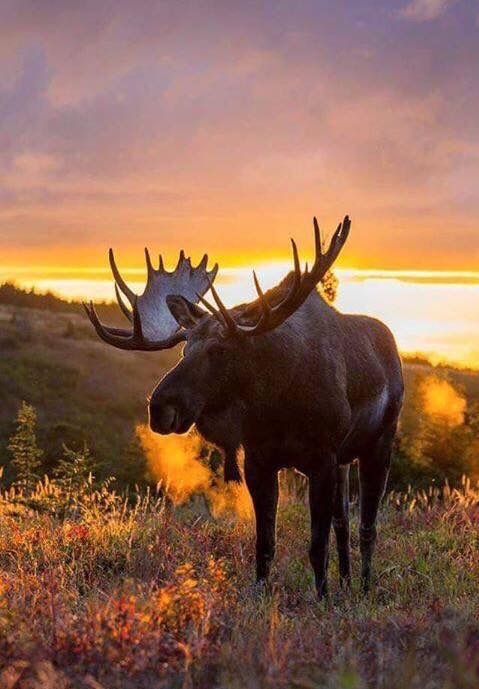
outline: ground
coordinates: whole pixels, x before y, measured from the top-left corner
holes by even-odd
[[[389,486],[438,484],[450,477],[457,479],[458,490],[431,488],[421,492],[389,493],[381,511],[373,590],[367,597],[360,595],[355,480],[352,501],[353,591],[340,591],[334,548],[330,568],[331,594],[328,601],[317,603],[308,559],[309,523],[303,480],[283,475],[278,525],[278,549],[269,590],[257,590],[254,584],[254,528],[245,494],[224,488],[218,474],[202,466],[193,490],[191,470],[181,470],[181,482],[166,481],[154,492],[157,462],[146,461],[137,436],[138,425],[145,421],[146,395],[160,375],[176,361],[177,352],[151,354],[118,352],[98,342],[85,319],[77,314],[0,305],[0,465],[5,468],[0,496],[0,689],[316,689],[475,689],[479,684],[479,490],[460,480],[462,470],[478,476],[479,380],[476,372],[432,367],[422,360],[406,362],[406,402]],[[8,447],[22,399],[36,408],[38,444],[44,450],[42,469],[53,477],[64,455],[63,444],[82,450],[85,441],[95,460],[97,480],[71,486],[66,479],[45,479],[31,495],[11,486],[16,479]],[[435,390],[434,410],[424,410],[423,392]],[[179,448],[162,444],[164,466]],[[112,484],[107,479],[113,472],[118,479]]]
[[[363,598],[358,589],[357,509],[353,503],[354,586],[352,592],[339,590],[335,552],[330,565],[331,593],[329,601],[317,603],[308,558],[308,513],[302,496],[284,480],[278,526],[278,549],[270,590],[260,592],[253,586],[254,530],[250,518],[225,512],[213,517],[205,497],[195,496],[182,506],[174,506],[166,496],[147,494],[129,504],[105,486],[96,492],[86,484],[74,498],[58,486],[46,484],[27,500],[12,491],[1,500],[0,521],[1,642],[0,649],[0,687],[7,689],[179,687],[270,688],[382,688],[475,689],[479,682],[479,570],[478,566],[479,494],[465,482],[459,491],[390,494],[382,509],[375,566],[375,582],[371,594]]]

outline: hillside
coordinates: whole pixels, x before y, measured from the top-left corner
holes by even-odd
[[[141,483],[148,479],[148,472],[135,430],[137,424],[146,422],[146,398],[159,378],[176,362],[179,350],[153,353],[123,352],[107,346],[99,340],[78,304],[65,302],[55,297],[45,303],[42,296],[15,289],[0,289],[0,389],[3,395],[0,410],[0,455],[7,466],[6,478],[9,480],[7,443],[15,427],[15,416],[23,399],[37,409],[39,443],[45,451],[44,470],[50,473],[62,453],[62,447],[81,448],[86,442],[96,461],[98,478],[115,475],[122,484]],[[420,486],[432,480],[457,482],[465,470],[474,477],[478,460],[471,453],[479,400],[479,377],[476,372],[432,366],[420,358],[404,362],[406,397],[402,427],[403,442],[398,444],[391,480],[394,487],[403,488],[410,482]],[[122,316],[113,305],[99,305],[102,318],[121,323]],[[431,383],[435,399],[429,412],[424,405],[425,385]],[[460,420],[451,424],[448,417],[450,404],[460,404]],[[449,399],[437,381],[447,381]],[[18,305],[18,303],[34,304],[36,309]],[[437,438],[442,439],[442,447],[437,447]],[[417,447],[417,438],[421,438],[422,447]]]
[[[172,436],[165,445],[170,472],[158,491],[132,485],[152,479],[135,428],[146,420],[146,394],[160,375],[176,361],[177,352],[150,354],[120,352],[98,341],[86,318],[73,310],[57,311],[5,305],[0,306],[0,455],[7,484],[14,478],[6,446],[16,427],[15,417],[22,400],[28,401],[38,413],[37,442],[45,451],[42,468],[51,474],[64,453],[63,444],[80,449],[86,441],[96,461],[96,481],[73,474],[43,480],[30,490],[14,487],[0,493],[0,689],[436,689],[476,689],[479,676],[479,599],[478,594],[479,492],[460,474],[477,472],[479,414],[477,373],[433,367],[421,360],[405,361],[406,401],[394,458],[390,487],[417,486],[402,492],[390,491],[381,510],[372,592],[365,598],[359,591],[358,505],[354,485],[351,497],[352,521],[353,591],[339,589],[336,553],[331,538],[330,599],[318,604],[308,558],[309,522],[305,481],[293,473],[282,474],[277,553],[269,589],[254,587],[254,522],[245,486],[228,487],[196,459],[200,445]],[[437,487],[447,477],[458,489]],[[113,486],[105,479],[113,473],[120,479]]]
[[[39,441],[47,450],[47,466],[52,463],[63,443],[79,447],[85,442],[99,461],[102,475],[112,474],[127,481],[141,481],[143,472],[135,463],[142,464],[142,455],[135,441],[134,429],[136,424],[146,419],[146,398],[156,381],[175,360],[175,352],[162,352],[146,355],[142,353],[125,353],[108,347],[99,341],[84,315],[5,306],[0,306],[0,388],[2,392],[2,403],[0,407],[0,457],[6,457],[6,442],[13,431],[16,412],[23,399],[37,408]]]

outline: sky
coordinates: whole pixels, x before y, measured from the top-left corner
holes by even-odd
[[[353,219],[352,234],[340,263],[345,267],[430,270],[478,270],[479,260],[479,2],[475,0],[227,1],[81,0],[0,0],[0,265],[98,267],[106,264],[106,250],[113,245],[125,266],[141,265],[144,245],[173,257],[182,246],[199,259],[204,251],[227,266],[287,257],[290,236],[294,234],[306,256],[312,252],[312,216],[316,214],[327,235],[347,212]]]

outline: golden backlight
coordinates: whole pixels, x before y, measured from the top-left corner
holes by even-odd
[[[199,460],[203,441],[196,433],[163,436],[153,433],[147,425],[139,424],[136,431],[146,457],[149,471],[153,479],[160,484],[175,504],[182,504],[195,494],[201,493],[208,496],[210,509],[215,516],[233,511],[236,517],[247,519],[252,516],[252,503],[244,483],[238,484],[234,483],[226,484],[214,475],[206,465]]]
[[[464,417],[466,409],[466,399],[456,391],[456,389],[446,380],[438,378],[434,376],[430,376],[424,380],[421,387],[421,391],[423,398],[425,412],[431,416],[440,418],[442,422],[451,427],[461,426],[464,422]]]
[[[457,365],[479,368],[479,272],[437,271],[361,270],[339,268],[335,272],[340,282],[336,305],[342,312],[366,314],[382,319],[392,330],[403,353],[423,353],[435,361],[450,361]],[[0,267],[0,281],[13,280],[23,287],[32,287],[41,292],[49,290],[69,299],[115,300],[113,283],[109,269],[81,269],[58,267],[29,269]],[[221,267],[216,283],[226,304],[230,306],[256,298],[250,267]],[[291,267],[288,261],[271,261],[254,264],[264,289],[278,283]],[[123,276],[138,294],[144,289],[145,269],[122,269]]]

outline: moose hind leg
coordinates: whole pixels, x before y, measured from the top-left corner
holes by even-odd
[[[377,536],[376,523],[378,509],[385,490],[389,471],[392,445],[395,429],[385,433],[370,450],[370,452],[360,457],[359,464],[360,504],[360,527],[359,534],[361,558],[361,579],[363,591],[368,592],[370,587],[371,571],[371,564]]]
[[[311,534],[310,561],[314,571],[317,592],[319,599],[328,594],[327,577],[329,550],[329,538],[333,513],[336,477],[336,470],[333,455],[327,461],[323,463],[320,470],[309,476],[309,496],[311,519]]]
[[[337,479],[333,515],[333,525],[335,533],[338,556],[339,566],[340,585],[349,587],[351,582],[350,545],[349,506],[349,476],[350,464],[337,467]]]
[[[255,466],[254,461],[245,457],[245,477],[247,486],[252,498],[256,521],[256,581],[262,582],[268,579],[275,552],[276,528],[276,519],[279,490],[278,485],[278,472],[272,469],[262,470]]]

